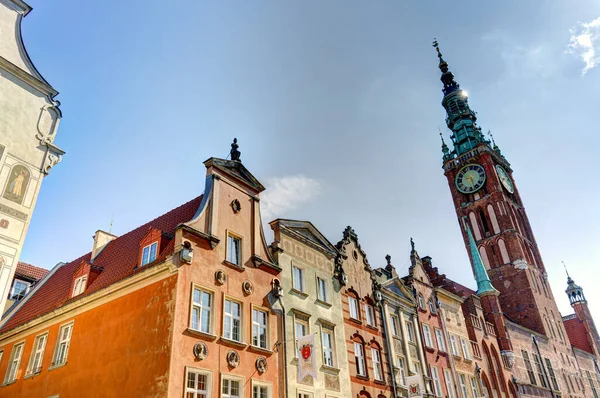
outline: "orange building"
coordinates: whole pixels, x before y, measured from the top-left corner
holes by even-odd
[[[264,239],[259,211],[259,193],[265,189],[241,163],[235,141],[230,160],[211,158],[205,162],[207,174],[205,191],[203,195],[119,237],[100,231],[96,232],[92,251],[69,263],[57,266],[18,303],[14,305],[0,323],[0,397],[168,397],[205,398],[209,396],[267,398],[279,396],[280,384],[278,342],[278,314],[270,308],[273,301],[272,282],[281,270],[273,261]]]

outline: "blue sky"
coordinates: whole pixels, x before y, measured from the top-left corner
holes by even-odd
[[[600,276],[600,219],[598,171],[598,120],[600,76],[600,4],[596,1],[504,1],[501,6],[478,2],[240,1],[101,1],[29,1],[35,10],[22,22],[27,49],[38,69],[59,92],[64,116],[55,142],[68,153],[43,184],[21,260],[48,268],[90,251],[95,230],[108,228],[114,218],[113,232],[120,235],[202,193],[205,170],[201,162],[212,156],[227,157],[231,139],[238,136],[243,162],[268,188],[262,203],[266,221],[278,217],[309,219],[335,244],[347,224],[355,228],[373,266],[383,265],[388,252],[400,273],[405,273],[409,263],[409,237],[413,236],[420,254],[432,256],[434,263],[451,278],[473,287],[473,279],[441,164],[438,127],[446,134],[437,59],[431,43],[435,36],[460,85],[469,92],[471,104],[484,131],[491,129],[501,150],[510,161],[549,274],[550,282],[563,315],[571,312],[564,291],[567,281],[560,261],[565,261],[573,278],[583,286],[596,318],[600,320],[600,293],[592,289]]]

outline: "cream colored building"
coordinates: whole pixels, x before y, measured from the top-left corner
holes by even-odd
[[[21,33],[21,21],[32,9],[21,0],[0,0],[0,116],[0,218],[0,308],[4,308],[9,293],[10,287],[43,178],[55,164],[59,162],[64,152],[53,144],[61,114],[58,102],[53,99],[58,93],[37,71],[25,49]]]
[[[341,303],[339,282],[333,278],[336,249],[310,222],[278,219],[270,223],[275,237],[275,256],[282,271],[280,275],[283,290],[281,298],[285,315],[285,339],[287,396],[299,398],[345,398],[351,396],[344,328],[343,312]],[[314,352],[317,358],[317,377],[308,376],[299,381],[296,354],[297,350],[296,339],[306,334],[314,334],[315,342]]]

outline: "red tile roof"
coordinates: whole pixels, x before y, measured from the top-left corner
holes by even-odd
[[[575,347],[593,354],[593,350],[591,346],[589,341],[587,332],[583,323],[580,319],[575,316],[571,318],[563,321],[570,342]]]
[[[78,269],[82,261],[90,262],[91,252],[84,255],[57,269],[23,305],[8,321],[0,330],[0,332],[4,332],[52,311],[68,303],[111,285],[152,265],[141,268],[136,267],[138,260],[141,240],[150,228],[155,228],[168,235],[173,233],[177,225],[190,220],[195,214],[200,204],[202,195],[133,230],[117,238],[109,243],[94,260],[94,266],[103,267],[103,272],[88,286],[83,294],[71,299],[70,295],[74,272]],[[170,242],[163,248],[154,263],[159,263],[174,251],[174,243],[171,237]]]
[[[438,268],[432,265],[431,258],[426,256],[422,258],[422,262],[424,269],[427,273],[433,286],[443,288],[443,289],[460,297],[465,298],[469,297],[471,295],[476,294],[476,291],[469,288],[450,279],[444,274],[440,274]]]
[[[27,263],[19,262],[16,269],[15,273],[15,277],[22,277],[31,280],[38,281],[48,274],[49,270],[43,268],[37,267]]]

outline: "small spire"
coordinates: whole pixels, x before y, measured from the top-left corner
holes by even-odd
[[[413,251],[414,253],[415,249],[415,244],[413,239],[411,236],[410,241],[411,247],[411,251]]]
[[[474,239],[466,217],[463,217],[463,223],[468,235],[469,247],[473,264],[473,268],[477,285],[477,295],[495,294],[496,295],[500,293],[493,287],[483,263],[482,259]]]
[[[441,52],[439,48],[439,44],[436,38],[434,38],[432,45],[436,50],[437,51],[437,55],[440,61],[438,68],[443,72],[441,73],[446,73],[448,70],[448,65],[444,59],[443,60]]]
[[[456,81],[454,80],[454,76],[450,70],[449,72],[448,64],[442,57],[442,56],[437,39],[434,38],[433,47],[436,49],[439,60],[439,68],[442,73],[441,80],[444,85],[443,92],[445,96],[459,89],[460,87]]]
[[[570,276],[567,269],[566,265],[564,261],[561,261],[562,263],[568,278],[568,280],[571,280]]]
[[[441,140],[442,144],[443,160],[445,162],[448,160],[452,158],[452,156],[450,153],[450,151],[443,138],[442,132],[440,130],[439,133]],[[439,131],[439,126],[438,129]]]
[[[231,145],[230,156],[232,161],[240,161],[241,152],[238,150],[239,146],[237,143],[237,138],[234,138],[233,142]]]

